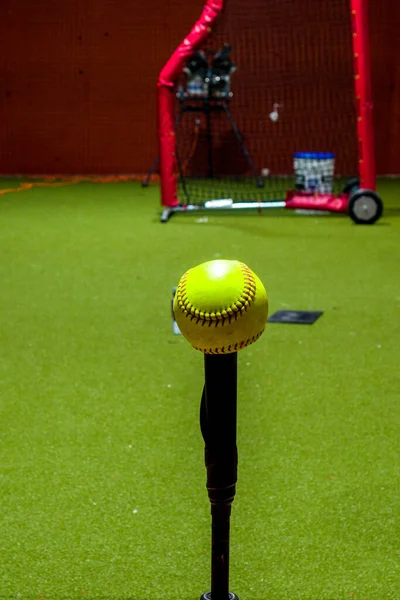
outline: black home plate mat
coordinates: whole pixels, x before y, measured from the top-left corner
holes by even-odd
[[[268,322],[284,323],[303,324],[313,324],[323,313],[323,311],[303,311],[285,310],[281,310],[276,312],[268,318]]]

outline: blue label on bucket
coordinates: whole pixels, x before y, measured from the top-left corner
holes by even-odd
[[[306,189],[310,191],[315,191],[319,188],[320,182],[320,180],[316,178],[308,178],[306,181]]]

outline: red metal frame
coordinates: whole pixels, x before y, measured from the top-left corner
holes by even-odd
[[[354,70],[357,120],[358,152],[360,187],[365,189],[376,190],[376,172],[374,146],[374,135],[373,108],[371,78],[370,43],[368,24],[368,0],[351,0],[352,36],[353,44]]]
[[[174,52],[160,73],[158,81],[158,125],[161,193],[162,205],[169,207],[179,206],[177,194],[177,172],[175,125],[175,85],[186,61],[211,33],[211,27],[222,11],[225,0],[207,0],[200,17],[188,35]],[[370,43],[368,27],[368,0],[349,0],[351,11],[357,125],[359,175],[361,188],[372,190],[376,190],[376,173],[374,147],[373,107],[371,86]],[[330,199],[324,196],[321,200],[321,207],[326,203],[330,204],[330,210],[344,212],[347,198],[340,194],[340,201],[334,202],[333,194]],[[288,192],[287,200],[295,207],[296,201],[305,204],[317,201],[314,194],[312,198],[305,194],[300,194],[298,199],[293,192]]]
[[[223,9],[224,0],[207,0],[200,17],[192,29],[175,51],[162,69],[158,79],[158,127],[160,170],[161,198],[163,205],[173,207],[179,204],[177,196],[177,176],[178,170],[176,156],[175,123],[175,84],[187,60],[211,33],[211,27]]]
[[[376,191],[376,168],[375,163],[373,109],[371,78],[370,43],[368,24],[368,0],[350,0],[354,71],[357,126],[358,152],[358,172],[361,188]],[[286,197],[286,208],[324,210],[332,212],[347,212],[349,198],[349,194],[315,194],[307,192],[289,191]]]

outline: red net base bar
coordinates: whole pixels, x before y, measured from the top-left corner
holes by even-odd
[[[293,191],[289,191],[286,198],[285,207],[289,209],[315,210],[332,212],[347,213],[348,209],[349,195],[345,194],[338,195],[332,194],[316,194],[312,192]]]

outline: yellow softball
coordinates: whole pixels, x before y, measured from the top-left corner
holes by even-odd
[[[264,331],[268,315],[268,299],[264,285],[253,271],[243,263],[235,260],[216,260],[203,263],[187,271],[180,279],[174,299],[174,316],[181,332],[194,348],[208,354],[225,354],[235,352],[255,342]]]

